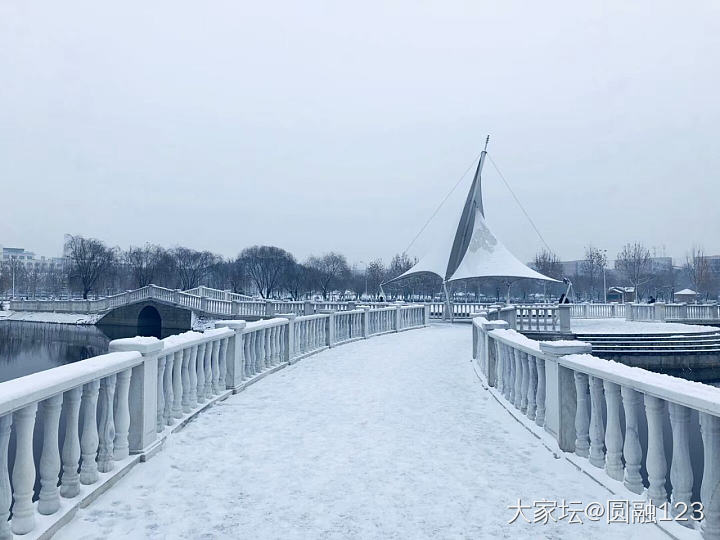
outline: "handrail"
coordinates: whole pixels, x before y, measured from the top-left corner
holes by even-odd
[[[218,321],[215,328],[201,332],[191,331],[161,339],[143,337],[115,340],[110,343],[110,353],[0,383],[0,539],[36,530],[37,513],[56,517],[42,521],[42,527],[55,526],[60,518],[60,497],[70,500],[70,506],[78,507],[89,493],[105,489],[113,484],[105,482],[114,472],[134,463],[172,433],[174,426],[185,421],[209,405],[310,354],[351,341],[389,332],[398,332],[428,325],[429,307],[417,304],[377,308],[367,308],[299,316],[292,314],[249,323],[239,320]],[[37,418],[41,423],[42,453],[36,460],[32,443]],[[12,432],[16,449],[11,460],[7,450]],[[36,492],[36,474],[40,477],[40,492]],[[65,429],[61,450],[59,429]],[[12,470],[12,484],[6,473]],[[64,425],[60,423],[62,409]]]
[[[503,402],[553,437],[561,450],[587,460],[614,481],[622,482],[627,489],[642,496],[646,493],[650,504],[660,508],[666,505],[670,512],[702,503],[704,515],[701,532],[705,539],[716,539],[720,534],[720,393],[719,388],[591,356],[591,344],[575,341],[537,342],[507,328],[507,323],[478,317],[473,320],[473,358],[490,390]],[[698,520],[700,516],[690,511],[687,517]],[[692,437],[692,433],[700,434],[702,444]],[[641,443],[640,434],[647,432],[646,441]],[[640,474],[643,467],[647,469],[647,477]]]

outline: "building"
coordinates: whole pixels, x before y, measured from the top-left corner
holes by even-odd
[[[43,272],[54,270],[63,270],[66,258],[60,257],[52,257],[38,256],[34,253],[22,248],[0,246],[0,264],[4,265],[12,263],[20,264],[27,270],[35,269]]]

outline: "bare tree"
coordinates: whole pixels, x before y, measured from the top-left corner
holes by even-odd
[[[590,296],[592,298],[598,299],[596,295],[596,281],[601,276],[607,265],[607,257],[605,252],[591,245],[588,245],[585,250],[585,258],[582,263],[582,272],[588,280]]]
[[[699,246],[693,246],[690,253],[686,254],[686,261],[683,267],[684,271],[690,280],[692,288],[700,295],[704,294],[707,296],[711,289],[713,284],[713,276],[708,259],[705,254],[703,248]]]
[[[200,285],[207,276],[212,266],[218,262],[219,258],[218,256],[208,251],[198,251],[183,247],[175,247],[170,252],[172,257],[179,286],[182,290],[186,290],[194,288]]]
[[[328,299],[328,294],[345,283],[350,274],[350,270],[345,256],[335,252],[330,252],[320,257],[313,256],[308,259],[306,265],[311,268],[316,272],[316,278],[319,289],[322,294],[324,299]]]
[[[418,259],[410,258],[405,252],[395,255],[392,259],[388,268],[386,279],[392,279],[401,275],[415,265]],[[410,277],[392,283],[385,287],[388,292],[397,296],[401,295],[406,298],[411,296],[416,288],[421,282],[418,277]]]
[[[248,275],[244,260],[240,257],[236,257],[235,259],[227,263],[228,267],[228,282],[232,291],[235,293],[244,293],[247,289]]]
[[[158,276],[160,268],[166,255],[165,251],[162,247],[151,244],[147,244],[142,247],[135,247],[131,246],[124,254],[124,260],[130,272],[134,287],[143,287],[154,282]]]
[[[68,236],[65,249],[69,259],[69,277],[79,283],[82,290],[83,298],[87,299],[89,292],[94,289],[100,278],[111,269],[116,260],[116,250],[108,247],[101,241],[93,238],[87,238],[77,235],[75,236]]]
[[[304,295],[310,291],[312,283],[311,276],[311,272],[305,265],[295,262],[289,264],[284,274],[283,285],[284,289],[289,293],[293,300],[300,300]]]
[[[293,255],[283,249],[273,246],[253,246],[243,250],[239,257],[249,277],[263,298],[270,298],[273,293],[277,291],[283,282],[283,278],[288,270],[295,262]]]
[[[563,268],[560,259],[552,252],[543,249],[535,255],[534,266],[537,271],[548,277],[560,280],[563,276]]]
[[[616,270],[634,287],[636,300],[639,301],[641,297],[640,292],[640,286],[646,283],[650,280],[650,274],[652,267],[650,251],[640,242],[636,242],[633,244],[627,243],[618,255],[615,264]]]
[[[369,262],[366,271],[368,291],[372,295],[376,297],[379,293],[380,289],[380,285],[384,282],[386,274],[386,270],[381,259],[376,259]]]

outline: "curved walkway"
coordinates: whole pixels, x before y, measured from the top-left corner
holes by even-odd
[[[470,364],[470,329],[465,325],[436,325],[423,329],[373,338],[325,351],[281,371],[210,409],[169,440],[166,447],[150,461],[139,465],[100,498],[81,511],[55,537],[72,540],[102,538],[127,539],[156,538],[179,539],[252,538],[256,539],[387,538],[407,539],[492,538],[657,538],[661,533],[655,526],[594,523],[507,524],[513,514],[507,505],[544,499],[603,503],[614,496],[563,459],[556,459],[482,388]]]

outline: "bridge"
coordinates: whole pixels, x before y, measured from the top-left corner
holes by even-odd
[[[94,300],[15,300],[10,302],[11,311],[26,312],[67,313],[96,315],[97,324],[139,327],[156,326],[166,329],[191,330],[193,315],[206,318],[221,319],[241,318],[249,322],[272,317],[276,314],[312,315],[330,310],[337,311],[352,311],[360,304],[356,302],[259,300],[244,295],[202,286],[186,291],[173,290],[153,285],[149,285],[138,289]],[[388,303],[372,303],[376,306],[388,306]]]
[[[0,538],[77,537],[85,535],[115,538],[164,534],[175,537],[260,535],[274,537],[418,537],[537,536],[541,525],[521,520],[511,523],[511,505],[529,504],[528,521],[533,520],[534,502],[546,500],[551,494],[586,504],[620,499],[673,512],[689,507],[688,529],[673,521],[619,527],[587,519],[582,534],[614,538],[668,533],[677,538],[720,538],[720,389],[592,357],[590,345],[576,341],[539,342],[510,329],[507,321],[474,317],[471,325],[429,325],[428,310],[420,304],[333,312],[304,316],[288,315],[255,322],[219,320],[215,329],[166,337],[113,340],[108,354],[0,384]],[[566,519],[551,520],[541,534],[576,539],[578,529]]]

